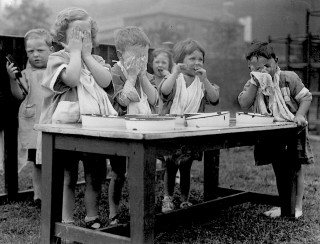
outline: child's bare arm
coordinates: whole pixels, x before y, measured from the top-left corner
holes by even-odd
[[[17,72],[16,68],[13,63],[9,64],[7,61],[6,65],[7,71],[10,79],[10,83],[11,91],[14,97],[15,97],[19,100],[23,100],[24,99],[26,95],[20,87],[18,82],[23,86],[26,91],[28,87],[24,79],[17,78],[20,80],[18,81],[15,75],[16,71]]]
[[[172,72],[164,82],[163,80],[163,83],[161,87],[161,93],[165,95],[169,95],[172,90],[178,76],[181,72],[181,70],[185,68],[185,64],[179,63],[173,66]]]
[[[310,107],[311,103],[311,101],[301,101],[300,105],[299,106],[298,111],[296,113],[294,120],[297,124],[299,126],[307,126],[306,115]]]
[[[65,49],[69,51],[70,53],[70,61],[66,69],[61,72],[61,77],[63,82],[67,85],[71,87],[75,87],[80,83],[81,63],[82,38],[82,31],[78,28],[80,27],[76,27],[72,29],[71,36],[68,45],[61,43]]]
[[[144,73],[140,75],[141,85],[143,90],[147,96],[148,98],[148,102],[153,105],[158,101],[158,93],[156,88],[152,85],[147,77],[146,72],[144,72]]]
[[[201,68],[196,71],[196,75],[198,76],[200,80],[203,84],[206,91],[207,91],[207,95],[210,102],[214,103],[218,101],[219,97],[219,89],[217,86],[213,86],[207,78],[206,71],[205,69]]]
[[[241,107],[241,108],[245,109],[249,109],[253,104],[255,100],[256,94],[258,90],[258,86],[253,84],[249,82],[246,82],[248,83],[244,86],[244,90],[240,93],[238,97],[238,101]]]
[[[89,32],[85,31],[84,34],[82,49],[81,55],[83,60],[88,68],[92,74],[95,80],[98,84],[99,86],[104,88],[109,86],[112,79],[112,78],[111,74],[108,68],[102,66],[98,61],[94,59],[91,53],[92,48],[91,35]]]

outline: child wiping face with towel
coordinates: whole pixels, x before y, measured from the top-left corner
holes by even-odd
[[[308,164],[313,163],[313,156],[307,136],[307,124],[306,115],[309,109],[312,99],[312,95],[295,72],[291,71],[281,71],[278,65],[278,59],[271,45],[266,42],[254,41],[249,48],[246,57],[250,72],[251,78],[245,85],[243,91],[239,94],[238,99],[240,106],[244,109],[252,109],[253,112],[274,116],[276,121],[294,121],[301,129],[296,144],[297,157],[295,158],[297,166],[297,189],[295,218],[302,216],[302,204],[304,185],[303,173],[301,164]],[[266,157],[271,151],[280,153],[277,155],[287,155],[290,151],[289,146],[285,145],[278,146],[257,144],[255,147],[255,160],[258,165],[272,163],[277,180],[278,192],[280,193],[279,179],[280,175],[279,168],[279,158]],[[265,215],[272,217],[277,217],[281,215],[281,209],[277,207],[265,212]],[[278,153],[272,153],[274,156]]]

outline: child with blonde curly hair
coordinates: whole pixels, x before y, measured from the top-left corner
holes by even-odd
[[[112,106],[107,93],[113,94],[113,85],[111,81],[110,65],[106,64],[103,58],[92,54],[92,49],[97,43],[96,35],[98,31],[96,22],[90,17],[86,11],[80,8],[73,7],[62,10],[58,15],[52,29],[52,34],[56,42],[65,48],[50,55],[46,72],[45,77],[42,84],[44,88],[44,99],[40,123],[46,124],[51,123],[59,123],[78,122],[81,118],[81,114],[118,115]],[[74,224],[73,214],[73,210],[75,206],[75,189],[78,173],[78,164],[80,159],[83,163],[86,183],[86,187],[84,199],[87,214],[85,218],[86,227],[95,230],[101,228],[101,223],[98,210],[98,202],[100,194],[102,181],[105,177],[106,167],[106,158],[102,155],[98,155],[86,153],[63,152],[59,155],[57,161],[64,164],[64,183],[63,198],[62,221],[70,224]],[[60,106],[70,106],[70,112],[65,116],[59,113]]]

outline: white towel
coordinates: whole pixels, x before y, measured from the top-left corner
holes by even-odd
[[[80,83],[77,87],[78,96],[80,108],[80,114],[89,114],[110,115],[117,115],[116,111],[109,100],[107,93],[96,83],[90,71],[86,69],[82,69],[80,79]]]
[[[204,93],[202,89],[202,84],[198,76],[196,76],[194,80],[188,88],[186,87],[186,83],[183,74],[181,73],[178,77],[176,81],[176,93],[170,110],[170,114],[175,114],[194,113],[198,112]]]
[[[258,90],[253,108],[254,112],[264,114],[271,115],[275,117],[275,121],[293,121],[294,117],[295,117],[290,111],[286,105],[279,86],[280,74],[280,68],[278,67],[273,80],[271,76],[267,73],[255,72],[250,73],[252,80],[259,82],[260,86]],[[268,97],[268,104],[265,103],[264,96]]]

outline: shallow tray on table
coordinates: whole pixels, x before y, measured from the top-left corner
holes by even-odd
[[[174,130],[176,118],[174,117],[169,116],[149,115],[127,115],[125,116],[125,120],[126,128],[129,130],[150,131],[163,131]]]
[[[238,112],[236,114],[236,125],[252,125],[263,124],[261,125],[268,124],[273,124],[274,122],[274,117],[257,113]]]
[[[112,128],[125,129],[125,121],[124,117],[108,115],[87,114],[86,114],[83,114],[82,117],[82,125],[83,127],[92,128]]]
[[[198,113],[193,115],[187,114],[186,119],[187,126],[194,127],[228,127],[230,123],[230,112],[228,111],[221,111],[223,112],[203,113]]]

